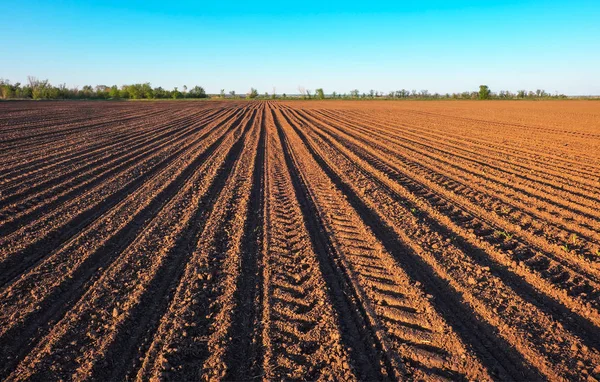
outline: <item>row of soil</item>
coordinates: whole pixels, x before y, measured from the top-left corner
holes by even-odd
[[[592,215],[584,216],[560,205],[547,197],[540,198],[525,191],[524,193],[512,187],[510,182],[500,183],[500,179],[493,179],[484,174],[472,171],[456,165],[456,161],[430,155],[432,149],[398,145],[387,137],[381,136],[369,129],[333,120],[328,124],[337,126],[341,124],[343,132],[357,138],[366,145],[375,146],[384,154],[386,159],[393,161],[399,166],[425,177],[431,182],[447,188],[449,192],[470,198],[471,205],[486,205],[485,211],[493,211],[499,217],[495,220],[510,223],[498,230],[506,236],[518,233],[528,235],[528,239],[559,257],[565,252],[573,252],[575,260],[584,263],[598,260],[596,253],[600,247],[598,220]],[[587,212],[593,212],[588,207]]]
[[[581,328],[577,325],[587,323],[580,318],[575,320],[577,324],[572,325],[573,313],[561,321],[577,333],[582,333],[581,338],[560,326],[560,331],[553,329],[555,317],[551,317],[557,304],[547,304],[545,296],[530,292],[531,288],[504,270],[504,264],[496,264],[489,248],[480,248],[464,232],[456,231],[447,221],[440,219],[431,210],[427,210],[414,194],[391,181],[382,173],[351,153],[313,133],[308,132],[310,136],[303,137],[323,162],[323,166],[327,166],[339,176],[341,181],[356,198],[356,202],[375,213],[378,219],[409,246],[458,292],[468,301],[475,313],[488,323],[493,332],[499,329],[502,334],[499,339],[503,338],[520,352],[523,358],[540,372],[548,376],[558,372],[568,375],[572,373],[592,372],[598,355],[596,349],[589,349],[587,343],[595,344],[594,327],[589,324]],[[571,343],[573,358],[563,365],[559,363],[565,342]],[[532,335],[531,342],[517,335],[524,327]],[[307,120],[295,119],[297,126],[307,126]],[[299,118],[290,112],[288,118]]]
[[[29,221],[33,220],[42,213],[47,214],[65,201],[75,199],[81,194],[100,184],[108,182],[139,163],[170,147],[177,147],[204,130],[207,124],[220,120],[221,114],[210,118],[199,118],[199,121],[185,121],[170,126],[164,131],[158,130],[156,134],[151,134],[147,137],[138,137],[138,142],[125,142],[117,147],[115,152],[109,152],[102,158],[94,160],[87,159],[84,165],[74,165],[76,169],[68,171],[61,171],[49,177],[42,178],[41,182],[35,185],[19,186],[14,188],[23,191],[14,193],[0,202],[0,216],[7,216],[0,224],[0,233],[5,236],[14,231],[15,227],[23,226]]]
[[[542,134],[571,136],[569,143],[597,139],[584,131],[569,135],[559,127],[528,126],[534,122],[526,115],[515,123],[495,121],[493,114],[465,111],[464,118],[409,103],[388,106],[382,103],[288,103],[263,102],[167,103],[80,104],[44,103],[30,108],[0,105],[7,113],[0,116],[0,145],[10,151],[0,155],[0,209],[0,378],[8,380],[441,380],[559,380],[600,379],[600,270],[593,251],[600,248],[600,228],[595,200],[597,167],[586,163],[574,167],[579,156],[570,148],[545,149]],[[523,141],[523,146],[494,132],[500,126]],[[11,154],[23,163],[10,163]]]
[[[192,139],[182,144],[169,146],[153,155],[142,159],[139,163],[106,182],[100,184],[76,198],[67,201],[58,208],[50,211],[31,223],[2,238],[2,243],[0,268],[2,269],[2,283],[8,281],[13,275],[17,275],[33,263],[43,258],[58,246],[72,239],[99,217],[119,206],[130,201],[144,189],[148,182],[157,181],[165,171],[180,171],[181,162],[195,153],[213,139],[216,139],[226,130],[237,124],[244,113],[238,113],[210,124]]]
[[[260,149],[264,149],[264,136],[261,122],[264,111],[260,109],[250,121],[251,125],[239,159],[233,167],[207,219],[204,230],[190,248],[189,260],[166,314],[161,318],[159,326],[137,374],[139,381],[154,378],[178,380],[193,380],[221,378],[228,372],[230,364],[228,352],[232,337],[244,334],[233,331],[233,320],[242,303],[239,297],[238,283],[243,274],[252,273],[256,277],[257,264],[242,268],[245,247],[253,237],[252,232],[260,226],[258,220],[248,219],[251,197],[260,197],[260,175],[256,175],[257,154]],[[250,261],[259,261],[256,257]]]
[[[398,264],[391,252],[383,245],[355,207],[349,203],[335,181],[324,171],[298,136],[285,115],[275,112],[280,135],[287,143],[284,151],[288,153],[299,183],[298,188],[303,191],[330,242],[332,254],[335,260],[333,274],[359,307],[361,318],[357,324],[367,330],[378,352],[381,368],[380,372],[392,379],[418,378],[486,378],[485,366],[468,351],[464,343],[433,307],[427,295],[413,279]]]
[[[74,139],[54,141],[43,144],[40,149],[36,148],[32,149],[32,154],[26,156],[19,152],[20,160],[16,163],[12,161],[13,167],[5,168],[5,172],[0,179],[2,190],[14,185],[22,178],[30,178],[33,174],[48,173],[54,174],[57,170],[62,170],[63,165],[72,162],[87,162],[96,158],[112,148],[126,142],[135,142],[138,137],[160,132],[160,127],[172,125],[175,121],[192,120],[194,115],[205,115],[211,112],[202,110],[190,111],[185,109],[171,112],[165,111],[159,115],[147,116],[127,122],[122,122],[117,119],[113,119],[109,126],[100,133],[94,131],[90,133],[83,127]]]
[[[549,118],[539,109],[533,108],[520,110],[510,113],[510,118],[524,118],[523,123],[518,123],[494,121],[493,115],[487,115],[488,119],[482,116],[472,117],[459,116],[446,113],[432,113],[414,110],[409,111],[404,117],[405,121],[411,121],[416,120],[421,125],[434,127],[439,126],[443,129],[447,128],[468,132],[470,136],[476,136],[482,140],[494,141],[498,144],[503,145],[521,150],[530,147],[536,147],[531,152],[536,155],[578,165],[578,167],[594,169],[597,173],[599,167],[589,160],[594,157],[594,151],[587,148],[594,148],[589,143],[598,139],[598,135],[588,133],[594,130],[594,119],[586,119],[593,108],[586,108],[585,112],[571,114],[572,118],[568,118],[564,112],[570,110],[572,105],[564,104],[563,112],[555,115],[556,119]],[[540,128],[540,121],[544,124],[550,124],[554,122],[564,125],[559,129],[548,129]],[[569,143],[573,143],[585,149],[580,150]],[[471,112],[478,113],[477,108],[472,108]],[[392,118],[398,120],[397,116],[388,114]],[[463,111],[469,113],[468,109]]]
[[[502,252],[511,259],[510,263],[514,268],[525,267],[538,279],[547,279],[546,284],[559,287],[570,296],[581,299],[569,304],[584,316],[595,315],[591,310],[597,301],[597,270],[584,259],[564,253],[555,247],[543,242],[517,225],[506,222],[502,215],[490,215],[491,206],[485,210],[485,200],[481,198],[474,201],[466,200],[464,196],[475,193],[473,188],[459,188],[452,190],[442,186],[446,183],[439,178],[429,179],[414,171],[415,167],[404,166],[391,159],[393,153],[384,156],[376,152],[369,152],[371,146],[386,154],[390,151],[376,142],[363,139],[359,141],[353,140],[339,128],[334,133],[335,139],[345,145],[389,179],[402,184],[416,197],[426,199],[438,214],[445,215],[461,231],[463,236],[473,236]],[[332,129],[320,123],[323,130]],[[553,290],[550,295],[562,294]]]
[[[399,116],[392,114],[386,114],[384,119],[382,114],[377,119],[379,123],[389,123],[391,130],[404,129],[413,129],[418,128],[421,132],[430,136],[444,136],[451,142],[466,144],[470,147],[478,147],[485,151],[495,154],[500,160],[511,159],[508,164],[513,165],[524,162],[542,172],[542,173],[559,169],[565,173],[555,172],[555,174],[563,176],[570,174],[584,177],[600,173],[600,168],[592,163],[576,166],[572,165],[581,163],[557,154],[555,147],[548,147],[547,142],[540,142],[538,137],[525,128],[501,130],[505,135],[499,134],[496,126],[484,122],[475,124],[471,123],[463,123],[455,124],[452,120],[441,115],[431,119],[413,119],[406,115]],[[345,115],[363,120],[368,115],[351,112]],[[518,133],[519,139],[506,139]],[[559,141],[559,145],[564,147],[564,141]],[[552,136],[553,142],[556,146],[556,138]]]
[[[11,374],[12,378],[39,379],[94,376],[110,379],[123,379],[139,357],[136,353],[151,337],[159,319],[167,308],[174,287],[182,274],[188,259],[189,249],[200,234],[213,205],[230,173],[233,163],[238,161],[243,142],[252,123],[253,112],[245,113],[242,121],[213,139],[205,139],[205,150],[190,150],[187,163],[176,163],[170,179],[157,179],[158,192],[148,189],[143,190],[139,195],[150,199],[146,207],[140,213],[121,216],[110,214],[103,220],[107,227],[93,230],[106,237],[107,243],[87,256],[77,256],[60,267],[52,266],[53,270],[65,276],[56,277],[55,281],[63,280],[60,294],[54,297],[59,298],[60,312],[49,312],[47,316],[40,318],[46,321],[56,318],[56,322],[26,355]],[[112,219],[126,219],[133,215],[141,219],[114,233]],[[69,287],[79,285],[76,291],[70,287],[71,295],[64,293],[65,282]],[[113,262],[107,262],[107,254],[112,254]],[[137,207],[131,201],[123,207]]]
[[[390,133],[390,126],[386,123],[373,124],[373,118],[363,122],[355,119],[350,120],[346,117],[340,117],[344,125],[351,126],[374,133],[384,141],[394,145],[399,151],[410,150],[435,160],[471,173],[477,177],[500,184],[504,184],[518,193],[539,198],[542,201],[548,201],[549,197],[556,196],[556,199],[551,199],[548,208],[555,205],[562,206],[565,201],[571,202],[563,206],[567,211],[580,208],[582,213],[590,213],[593,217],[597,217],[593,202],[585,191],[578,188],[580,182],[571,182],[564,184],[557,184],[555,178],[550,181],[540,178],[537,171],[532,173],[528,168],[524,171],[511,170],[497,164],[499,157],[491,157],[485,161],[486,154],[484,150],[465,155],[459,153],[465,150],[465,145],[448,145],[442,134],[435,140],[428,140],[423,138],[420,129],[396,128],[397,134]],[[597,187],[596,183],[592,181],[593,187]]]

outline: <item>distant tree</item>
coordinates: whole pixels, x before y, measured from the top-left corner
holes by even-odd
[[[20,83],[11,84],[10,80],[0,79],[0,98],[4,99],[8,99],[12,98],[19,97],[19,93],[21,92]]]
[[[319,88],[315,90],[315,98],[320,99],[324,99],[325,97],[325,96],[324,92],[322,88]]]
[[[372,98],[374,98],[375,94],[375,92],[372,88],[369,93],[369,97]]]
[[[104,85],[96,85],[95,88],[95,93],[97,98],[104,99],[108,98],[108,93],[110,89],[108,86]],[[58,87],[61,91],[61,93],[67,91],[66,84],[61,84],[63,85]]]
[[[82,89],[82,95],[84,98],[88,98],[88,99],[93,97],[94,93],[93,89],[91,85],[84,85]]]
[[[110,89],[108,95],[111,98],[115,98],[115,99],[120,97],[119,90],[117,86],[116,85],[112,85]]]
[[[153,99],[154,97],[154,88],[153,90],[151,85],[150,87],[150,82],[146,82],[144,83],[139,85],[140,92],[141,96],[141,98],[149,99]]]
[[[221,89],[220,93],[220,97],[223,98],[225,98],[225,89]]]
[[[287,98],[287,94],[285,93],[283,93],[282,96],[285,100]]]
[[[256,88],[251,87],[250,91],[247,93],[246,98],[253,99],[257,97],[258,97],[258,92]]]
[[[236,92],[233,90],[228,93],[233,97],[231,98],[234,98],[236,97]]]
[[[206,98],[208,97],[203,87],[197,85],[189,91],[188,96],[190,98]]]
[[[31,76],[28,76],[29,87],[31,88],[31,94],[33,99],[46,99],[50,98],[50,90],[51,86],[48,80],[39,80],[35,77]]]
[[[182,98],[182,93],[178,91],[178,88],[176,87],[174,87],[174,89],[171,93],[171,98],[175,99],[179,99]]]
[[[303,97],[301,98],[306,98],[306,91],[304,87],[302,86],[298,86],[298,88],[299,94]]]
[[[353,89],[355,90],[351,90],[350,93],[351,98],[358,98],[359,96],[359,90],[357,89]]]
[[[154,98],[159,99],[163,99],[170,98],[168,91],[167,91],[161,87],[156,87],[158,88],[154,88],[153,91]]]
[[[490,98],[490,94],[491,92],[488,86],[486,85],[480,85],[479,90],[479,99],[481,100],[485,100]]]

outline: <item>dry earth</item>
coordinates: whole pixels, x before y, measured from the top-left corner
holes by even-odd
[[[588,101],[424,102],[219,102],[0,102],[0,378],[7,380],[215,380],[305,380],[600,380],[600,103]]]

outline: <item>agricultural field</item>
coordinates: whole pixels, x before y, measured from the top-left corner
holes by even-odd
[[[600,380],[600,103],[589,101],[324,101],[90,102],[0,102],[0,380],[217,380],[412,380]]]

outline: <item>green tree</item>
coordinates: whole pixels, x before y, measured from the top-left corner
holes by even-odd
[[[204,88],[200,86],[194,86],[196,87],[192,88],[188,94],[189,97],[192,98],[207,98],[207,95]]]
[[[140,85],[140,89],[141,97],[147,99],[151,99],[155,98],[154,95],[154,91],[151,86],[150,83],[145,83]]]
[[[176,99],[182,98],[182,96],[181,92],[179,92],[177,87],[174,87],[174,89],[171,93],[171,98]]]
[[[167,91],[163,88],[159,86],[153,89],[154,98],[158,99],[162,99],[169,98],[169,96],[168,91]]]
[[[19,97],[20,90],[20,83],[16,82],[13,86],[9,80],[1,79],[0,80],[0,98],[4,99],[8,99],[12,98]]]
[[[85,98],[93,98],[94,93],[91,85],[84,85],[82,89],[82,96]]]
[[[479,90],[479,99],[481,100],[485,100],[490,98],[491,91],[487,85],[480,85]]]
[[[120,97],[120,95],[118,87],[115,85],[114,85],[110,88],[109,93],[109,97],[115,99]]]
[[[254,99],[254,98],[258,97],[258,92],[256,88],[251,87],[250,91],[247,93],[246,98],[250,99]]]
[[[322,88],[319,88],[315,90],[315,98],[320,99],[322,99],[321,100],[325,98],[325,96],[324,92]]]
[[[31,88],[31,94],[32,98],[37,100],[40,99],[49,99],[51,95],[51,86],[48,80],[39,80],[35,77],[31,76],[28,76],[29,87]]]

